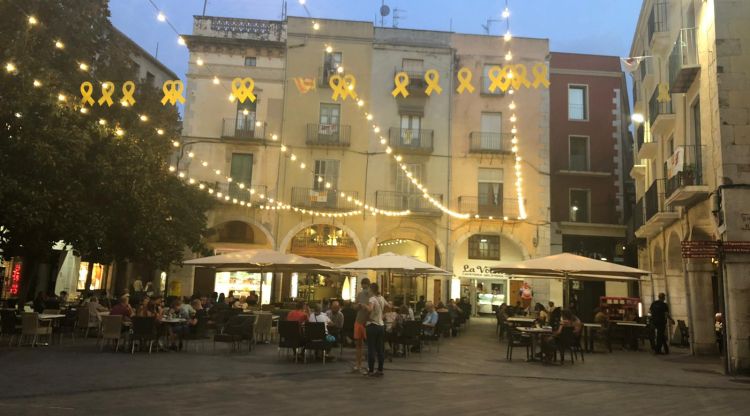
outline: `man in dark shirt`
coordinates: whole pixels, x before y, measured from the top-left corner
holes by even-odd
[[[669,350],[666,333],[668,321],[674,323],[669,311],[669,307],[665,300],[666,296],[664,293],[660,293],[657,300],[651,304],[650,309],[651,321],[656,331],[656,342],[654,349],[655,354],[669,354]],[[663,346],[664,350],[662,353],[662,347]]]

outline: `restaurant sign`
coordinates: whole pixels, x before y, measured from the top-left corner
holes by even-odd
[[[491,266],[477,265],[464,264],[461,273],[461,277],[468,278],[496,278],[498,279],[505,278],[505,275],[501,273],[493,273],[491,270]]]

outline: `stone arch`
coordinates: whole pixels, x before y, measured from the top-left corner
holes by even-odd
[[[666,251],[667,265],[667,271],[678,271],[683,268],[681,246],[681,239],[676,231],[672,231],[669,235],[667,239],[667,247]]]
[[[664,274],[664,269],[663,252],[661,247],[659,244],[655,244],[653,250],[653,254],[651,258],[651,271],[656,274]]]
[[[446,256],[447,253],[445,243],[438,238],[432,230],[419,224],[408,222],[390,228],[379,232],[374,236],[368,240],[365,252],[366,256],[374,255],[378,242],[394,239],[406,239],[418,241],[423,240],[427,240],[433,242],[440,255],[441,263],[441,267],[445,267],[448,260]],[[428,258],[430,258],[430,254],[428,250]]]
[[[360,239],[353,229],[345,224],[337,223],[331,219],[317,219],[307,223],[299,223],[289,230],[281,241],[278,250],[284,252],[289,252],[292,240],[299,232],[309,227],[319,224],[323,224],[333,226],[343,230],[352,240],[357,250],[357,258],[359,259],[363,258],[363,247]]]
[[[261,223],[251,218],[237,215],[232,215],[228,216],[221,216],[218,221],[215,221],[209,229],[216,229],[224,225],[234,223],[242,223],[251,227],[254,234],[258,234],[258,232],[264,237],[265,241],[260,243],[248,243],[251,244],[259,244],[271,248],[275,247],[275,240],[269,230]],[[217,220],[217,218],[213,219]]]
[[[471,224],[467,224],[457,229],[453,234],[454,236],[458,236],[453,243],[454,247],[458,247],[465,241],[473,235],[480,233],[495,234],[499,235],[513,243],[521,251],[523,260],[528,260],[530,256],[528,248],[517,235],[505,232],[507,227],[509,226],[496,223],[491,224],[483,224],[481,228],[472,227]]]
[[[709,233],[702,228],[698,226],[693,226],[690,233],[690,241],[712,241],[716,239]]]

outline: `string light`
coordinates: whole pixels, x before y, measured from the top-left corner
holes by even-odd
[[[165,22],[166,21],[166,17],[160,10],[157,15],[157,20],[161,22]]]
[[[6,63],[5,68],[6,72],[11,73],[13,73],[17,71],[17,68],[15,64],[11,62],[7,62],[9,63]]]
[[[79,65],[79,69],[83,71],[88,71],[89,67],[86,63],[80,63]]]
[[[28,23],[30,26],[34,26],[38,24],[38,22],[37,18],[33,16],[29,16],[28,19]]]
[[[54,44],[57,49],[64,49],[65,46],[63,42],[59,40],[56,40]]]
[[[41,81],[40,81],[36,79],[34,79],[33,82],[33,86],[37,88],[41,87],[42,85]]]

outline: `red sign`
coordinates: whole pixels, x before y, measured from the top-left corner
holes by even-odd
[[[725,253],[730,253],[737,254],[735,253],[744,254],[750,254],[750,242],[744,241],[738,241],[734,242],[730,241],[722,244]]]
[[[19,292],[21,277],[21,263],[15,263],[11,272],[11,275],[9,293],[12,296],[17,296]]]
[[[718,256],[719,245],[717,241],[683,241],[681,244],[682,258],[713,258]]]

